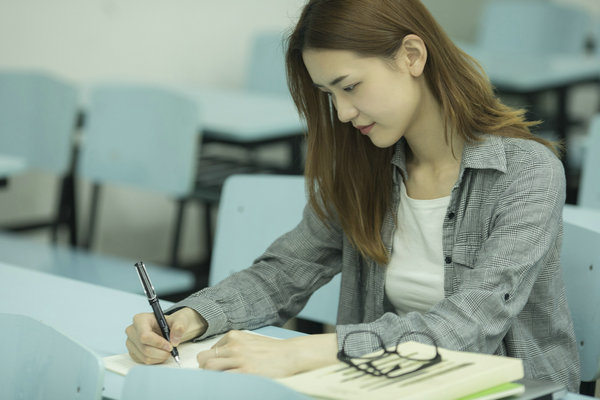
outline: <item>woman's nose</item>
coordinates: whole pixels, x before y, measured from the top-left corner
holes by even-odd
[[[336,99],[335,105],[337,112],[338,118],[341,122],[346,123],[351,121],[357,117],[359,113],[357,108],[350,102],[343,99]]]

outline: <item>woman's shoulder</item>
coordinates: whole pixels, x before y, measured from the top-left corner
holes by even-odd
[[[481,135],[477,151],[479,153],[491,153],[487,158],[493,163],[491,167],[484,167],[478,171],[474,171],[473,175],[481,184],[490,195],[500,195],[506,199],[513,199],[513,195],[518,192],[520,197],[526,193],[534,197],[544,192],[544,200],[537,199],[536,202],[551,202],[564,196],[566,180],[562,163],[552,150],[543,144],[534,140],[493,135]]]
[[[529,139],[486,134],[482,136],[484,141],[494,141],[501,147],[506,163],[507,169],[516,168],[532,168],[536,167],[555,168],[562,170],[563,166],[561,161],[553,151],[547,146],[535,140]]]

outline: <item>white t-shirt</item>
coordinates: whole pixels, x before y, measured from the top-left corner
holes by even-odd
[[[385,288],[387,297],[400,316],[412,311],[426,312],[444,297],[444,266],[442,244],[442,229],[445,216],[451,196],[428,200],[417,200],[408,197],[404,183],[401,183],[401,194],[397,217],[397,226],[394,234],[392,252],[386,273]]]

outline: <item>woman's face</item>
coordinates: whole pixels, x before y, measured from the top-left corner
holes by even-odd
[[[418,78],[422,75],[422,68],[416,76],[411,69],[413,59],[399,50],[395,59],[390,61],[374,57],[363,57],[351,51],[322,49],[308,49],[303,52],[303,60],[315,86],[330,96],[336,109],[339,120],[345,123],[351,123],[361,134],[369,136],[374,145],[381,148],[393,146],[401,137],[410,135],[411,131],[419,117],[420,106],[424,81],[420,83]]]

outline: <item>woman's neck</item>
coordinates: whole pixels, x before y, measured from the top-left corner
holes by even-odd
[[[444,119],[441,109],[431,97],[431,103],[422,105],[422,113],[413,128],[405,136],[407,143],[406,165],[407,175],[405,182],[408,195],[416,199],[430,199],[448,196],[458,177],[464,144],[464,139],[450,130],[446,135]]]
[[[419,108],[417,117],[414,124],[405,136],[409,149],[407,156],[407,162],[414,167],[424,167],[435,171],[436,170],[444,169],[452,165],[460,164],[464,143],[464,139],[452,131],[446,133],[445,118],[441,107],[430,92],[427,90]]]

